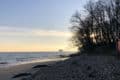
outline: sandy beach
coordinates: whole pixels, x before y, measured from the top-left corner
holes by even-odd
[[[92,55],[82,54],[84,55],[79,55],[72,57],[67,58],[63,58],[55,59],[50,61],[46,61],[26,64],[19,65],[7,68],[1,69],[0,70],[0,80],[119,80],[120,78],[120,61],[116,56],[110,55]],[[30,77],[26,76],[22,77],[18,77],[13,79],[12,77],[17,74],[23,73],[27,73],[27,72],[31,73]],[[36,65],[40,65],[39,67],[35,68]],[[40,66],[43,65],[42,67]]]
[[[52,65],[51,67],[47,67],[39,68],[39,70],[34,74],[33,74],[31,78],[23,79],[24,80],[119,80],[120,78],[120,60],[115,57],[115,56],[110,55],[104,56],[106,55],[82,55],[78,56],[72,57],[66,60],[61,62],[57,62],[57,63]]]
[[[13,76],[20,73],[28,72],[32,72],[33,73],[37,71],[35,70],[33,70],[32,67],[36,65],[45,64],[49,65],[48,64],[50,65],[57,62],[65,59],[66,58],[62,59],[64,58],[60,59],[62,58],[58,58],[56,59],[50,59],[36,62],[29,63],[23,64],[18,65],[5,68],[0,68],[0,80],[18,80],[16,79],[12,79]]]

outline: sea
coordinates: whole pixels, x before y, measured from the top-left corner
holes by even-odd
[[[23,64],[35,62],[39,62],[47,60],[55,59],[56,58],[60,58],[60,55],[68,55],[72,53],[73,52],[0,52],[0,68],[13,66]]]

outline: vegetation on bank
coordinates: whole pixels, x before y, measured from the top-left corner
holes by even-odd
[[[84,10],[85,8],[84,12],[81,13],[77,12],[72,16],[71,21],[72,25],[71,30],[72,31],[74,35],[71,40],[74,46],[78,47],[79,52],[80,51],[83,50],[87,51],[96,49],[97,47],[102,48],[103,46],[103,50],[105,48],[111,49],[115,49],[116,44],[116,40],[120,37],[120,0],[103,0],[93,1],[91,0],[85,5]]]

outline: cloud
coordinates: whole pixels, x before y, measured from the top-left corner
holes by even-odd
[[[69,37],[71,37],[71,33],[69,31],[65,31],[51,30],[36,29],[34,28],[25,28],[21,27],[20,29],[20,27],[0,26],[0,45],[1,43],[0,47],[0,51],[52,51],[60,49],[68,50],[72,50],[71,49],[67,49],[66,46],[67,46]],[[55,37],[50,39],[49,39],[50,37]],[[34,37],[36,38],[31,38]],[[5,35],[5,39],[4,37]],[[29,35],[29,39],[28,37]],[[19,37],[21,38],[18,38]]]
[[[50,30],[46,30],[38,29],[30,28],[26,28],[14,27],[4,26],[0,26],[0,36],[50,36],[55,37],[53,36],[58,37],[70,37],[71,35],[72,34],[68,31],[64,31]]]
[[[67,31],[57,31],[53,30],[49,31],[45,30],[34,30],[32,31],[33,35],[42,36],[61,36],[70,37],[71,35],[71,33]]]

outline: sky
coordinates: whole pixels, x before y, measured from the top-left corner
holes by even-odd
[[[5,51],[57,51],[60,49],[62,49],[66,51],[73,51],[77,50],[71,47],[73,46],[70,46],[70,42],[69,40],[72,35],[72,34],[69,29],[70,25],[70,19],[73,14],[78,10],[78,11],[82,11],[83,10],[83,6],[86,4],[86,0],[0,0],[0,50],[1,52]]]

